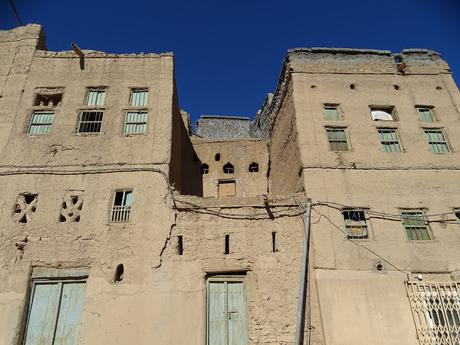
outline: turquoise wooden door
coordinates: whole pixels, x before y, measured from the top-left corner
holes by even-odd
[[[36,282],[34,284],[30,304],[24,345],[78,345],[80,320],[83,308],[86,285],[85,282]]]
[[[246,317],[246,308],[244,292],[244,285],[242,281],[226,280],[208,281],[208,345],[247,345]]]

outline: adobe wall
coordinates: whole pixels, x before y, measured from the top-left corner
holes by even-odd
[[[405,285],[410,273],[422,273],[422,281],[457,281],[452,274],[460,269],[457,249],[460,244],[459,227],[452,210],[460,205],[459,189],[455,182],[459,177],[459,94],[445,63],[437,54],[427,51],[403,52],[402,57],[408,68],[404,74],[399,74],[393,56],[386,52],[343,53],[336,52],[312,51],[293,53],[289,56],[294,93],[296,125],[306,193],[315,203],[326,202],[330,205],[315,205],[311,224],[314,253],[313,274],[321,308],[321,318],[326,344],[418,344],[413,318]],[[400,208],[424,209],[434,236],[433,241],[409,241],[399,216]],[[369,209],[367,222],[371,234],[369,240],[348,240],[344,232],[345,227],[341,209],[348,206]],[[443,128],[449,141],[451,152],[444,154],[432,154],[424,135],[423,128]],[[327,126],[347,128],[350,150],[337,153],[329,150],[326,130]],[[396,128],[403,150],[395,153],[382,151],[378,135],[377,128]],[[398,121],[371,121],[369,105],[395,106]],[[436,122],[422,123],[416,110],[416,105],[433,106]],[[325,120],[323,104],[340,104],[341,119],[336,121]],[[375,266],[380,262],[385,268],[379,272]]]
[[[197,167],[198,172],[201,164],[207,164],[209,167],[209,173],[202,175],[203,197],[218,197],[218,181],[232,179],[236,181],[236,197],[248,197],[260,195],[267,193],[268,148],[266,141],[256,139],[242,140],[212,140],[193,137],[192,141],[197,157],[198,164],[190,164],[190,167]],[[234,173],[230,174],[224,173],[223,166],[230,162],[234,167]],[[259,166],[259,172],[249,172],[249,165],[254,162]],[[220,154],[220,161],[215,161],[216,154]],[[194,157],[189,157],[191,162]]]
[[[303,191],[303,187],[301,163],[298,140],[298,136],[296,124],[296,118],[297,114],[293,97],[293,84],[290,79],[286,79],[286,81],[280,86],[283,90],[283,95],[273,100],[271,106],[277,115],[276,119],[269,118],[271,122],[270,129],[269,154],[270,165],[269,178],[269,190],[271,195],[288,195],[299,191]]]
[[[265,208],[263,198],[232,198],[220,199],[177,196],[176,201],[178,208],[177,224],[171,234],[170,244],[164,252],[163,267],[169,271],[169,275],[176,283],[171,296],[165,297],[169,300],[186,297],[182,306],[189,308],[191,300],[195,305],[195,310],[186,309],[178,315],[189,327],[184,339],[188,338],[191,344],[206,344],[206,278],[215,274],[245,273],[245,277],[247,312],[248,344],[258,344],[285,345],[294,343],[297,307],[297,299],[299,291],[303,228],[300,216],[303,212],[292,198],[269,199],[272,220]],[[229,235],[229,254],[224,254],[224,235]],[[178,236],[183,236],[183,255],[178,255]],[[273,253],[272,232],[276,232],[276,251]],[[304,201],[304,196],[297,195],[298,201]]]

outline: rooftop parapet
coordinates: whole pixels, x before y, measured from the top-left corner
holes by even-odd
[[[297,72],[314,73],[372,74],[411,74],[430,74],[451,73],[447,63],[442,59],[440,54],[434,51],[425,49],[406,49],[399,53],[393,53],[387,50],[354,49],[346,48],[298,48],[288,50],[286,61],[293,70]],[[402,63],[406,65],[402,71],[398,65]]]
[[[248,117],[238,116],[216,115],[203,115],[197,120],[196,133],[197,135],[204,138],[215,139],[242,139],[250,137],[250,120]]]
[[[27,44],[31,43],[35,45],[39,49],[44,50],[48,49],[46,47],[45,36],[44,31],[41,25],[35,24],[27,24],[29,25],[17,27],[13,29],[7,30],[0,30],[0,44],[5,43],[13,43],[18,44],[22,41],[26,41]]]

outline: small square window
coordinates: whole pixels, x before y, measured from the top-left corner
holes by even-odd
[[[404,227],[406,231],[407,237],[410,240],[432,240],[432,234],[425,217],[423,211],[417,210],[413,211],[401,211],[401,217]]]
[[[401,152],[401,147],[397,133],[396,130],[397,129],[380,128],[382,129],[378,129],[380,140],[382,147],[385,152]]]
[[[432,108],[424,107],[418,107],[416,108],[419,114],[421,122],[430,123],[435,122],[435,117],[434,119]]]
[[[345,128],[332,128],[330,127],[326,129],[329,145],[331,151],[348,151],[349,149],[347,137]]]
[[[103,116],[103,112],[99,111],[81,111],[79,118],[78,133],[100,133],[101,131],[102,122]]]
[[[120,191],[115,191],[114,198],[111,213],[111,222],[129,222],[132,202],[132,190],[122,190]]]
[[[130,99],[130,105],[134,107],[146,107],[148,104],[148,90],[146,89],[132,89]]]
[[[34,112],[31,117],[30,126],[29,124],[28,133],[30,135],[41,135],[50,133],[51,128],[54,120],[54,112]]]
[[[397,119],[395,110],[393,106],[372,106],[370,107],[371,117],[373,121],[396,121]]]
[[[342,210],[344,219],[347,238],[352,239],[369,239],[369,233],[364,210],[354,209]]]
[[[124,132],[126,134],[145,134],[147,129],[147,112],[143,111],[128,111],[126,114]]]
[[[105,90],[103,89],[88,89],[86,99],[86,105],[91,106],[104,106],[105,102]]]
[[[218,194],[219,198],[222,197],[226,197],[235,196],[236,194],[236,184],[235,180],[221,180],[223,181],[218,181]]]
[[[340,115],[339,106],[337,105],[331,105],[325,104],[324,107],[325,118],[328,120],[338,120],[340,119]]]
[[[425,136],[428,143],[432,152],[437,153],[446,153],[450,151],[449,148],[447,141],[443,132],[442,129],[426,129],[428,128],[424,129]]]

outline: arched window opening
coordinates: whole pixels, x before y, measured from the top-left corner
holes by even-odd
[[[117,283],[121,282],[123,280],[124,272],[124,268],[123,264],[118,264],[115,271],[114,282]]]
[[[202,175],[210,173],[209,172],[209,166],[205,163],[203,163],[200,168],[200,171]]]
[[[258,172],[259,171],[259,167],[257,163],[253,162],[249,165],[249,172],[254,173]]]
[[[216,153],[215,156],[215,161],[220,161],[220,153]]]
[[[228,163],[223,166],[223,169],[224,173],[229,174],[235,173],[234,172],[234,168],[232,164],[228,162]]]

